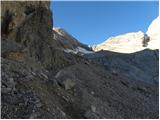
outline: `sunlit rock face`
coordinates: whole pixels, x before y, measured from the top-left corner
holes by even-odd
[[[132,53],[134,52],[144,50],[147,45],[149,37],[144,33],[140,31],[138,32],[134,32],[121,35],[114,37],[109,38],[109,39],[93,48],[95,51],[106,50],[117,52],[124,53]]]
[[[126,53],[131,53],[143,50],[147,48],[150,49],[158,49],[158,41],[160,37],[160,29],[158,25],[160,24],[160,17],[157,17],[151,24],[149,27],[147,32],[146,33],[142,32],[141,31],[137,32],[128,33],[113,37],[111,37],[104,42],[100,44],[93,47],[94,52],[95,51],[106,50],[115,52]]]

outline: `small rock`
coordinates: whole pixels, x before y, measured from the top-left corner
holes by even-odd
[[[12,89],[10,88],[1,88],[1,92],[5,94],[12,91]]]
[[[92,112],[96,112],[96,107],[92,105],[91,104],[91,108]]]
[[[9,82],[8,80],[9,83],[7,85],[8,87],[13,88],[15,87],[16,83],[15,83],[13,78],[9,78]]]
[[[95,113],[90,110],[89,110],[83,115],[88,119],[100,119],[100,117]]]
[[[62,116],[66,116],[66,114],[62,111],[61,110]]]
[[[91,94],[94,95],[94,91],[91,91]]]
[[[64,74],[64,71],[59,71],[55,76],[55,78],[58,78]]]
[[[75,81],[71,80],[72,79],[68,79],[64,81],[63,82],[63,83],[65,90],[68,90],[74,87],[75,85]]]
[[[11,82],[14,82],[14,79],[13,78],[9,78],[10,83]]]
[[[37,115],[36,113],[32,113],[29,118],[30,119],[34,119],[38,116]]]
[[[48,76],[43,73],[40,74],[45,78],[48,79]]]
[[[35,77],[36,73],[32,72],[31,72]]]
[[[39,109],[42,105],[40,102],[36,104],[36,105]]]

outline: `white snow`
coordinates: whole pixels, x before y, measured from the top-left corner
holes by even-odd
[[[148,48],[153,49],[159,49],[160,42],[159,44],[160,40],[160,16],[159,16],[154,20],[153,21],[149,27],[147,32],[146,32],[150,37],[150,41],[148,45]]]
[[[65,49],[64,52],[69,53],[78,54],[76,53],[88,54],[95,53],[93,51],[89,51],[84,48],[80,47],[77,47],[77,48],[73,50],[71,49]]]
[[[76,50],[68,49],[64,49],[64,52],[69,53],[77,54],[79,52]]]
[[[103,50],[113,51],[115,52],[126,53],[130,53],[138,51],[145,49],[142,44],[144,37],[144,33],[140,31],[138,32],[134,32],[121,35],[113,37],[111,37],[104,42],[98,45],[94,48],[92,48],[96,51]]]
[[[81,47],[77,47],[78,52],[86,54],[95,53],[93,51],[89,51]]]

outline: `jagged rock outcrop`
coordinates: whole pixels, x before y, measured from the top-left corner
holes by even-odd
[[[56,40],[53,40],[52,26],[51,12],[49,8],[49,2],[39,1],[34,2],[28,1],[26,1],[21,2],[2,2],[2,28],[8,29],[8,32],[6,33],[2,29],[2,33],[4,34],[2,39],[3,39],[2,43],[7,46],[8,41],[11,41],[15,43],[13,44],[19,44],[20,47],[21,45],[21,50],[18,50],[19,53],[23,53],[21,55],[26,57],[23,59],[29,63],[38,63],[42,65],[48,69],[52,69],[57,68],[52,66],[53,63],[58,62],[60,63],[59,65],[63,68],[63,65],[67,64],[67,60],[63,56],[63,51],[58,51],[54,50],[57,49],[59,43],[56,42]],[[13,51],[14,50],[9,50],[9,52],[6,48],[4,52],[5,45],[2,49],[3,52],[2,55],[3,56],[9,55],[11,51],[12,53],[13,54],[18,54]],[[9,23],[8,22],[6,26],[6,13],[8,14],[9,11],[9,14],[12,14],[12,18]],[[8,26],[12,26],[13,23],[15,25],[11,28]],[[63,63],[61,66],[61,61]],[[26,15],[26,11],[28,11],[27,13]],[[16,56],[18,55],[13,55]]]
[[[30,57],[35,57],[34,59],[36,60],[41,59],[38,52],[40,52],[42,51],[39,49],[43,49],[43,44],[48,44],[47,42],[51,41],[52,39],[51,32],[52,32],[50,28],[52,27],[52,22],[50,17],[47,16],[51,16],[51,12],[49,10],[49,3],[47,2],[33,2],[29,1],[25,2],[4,2],[6,1],[2,2],[2,32],[6,41],[14,41],[28,48],[28,50],[27,48]],[[9,19],[8,16],[10,16],[10,20],[6,20]],[[42,39],[46,38],[46,40],[45,41]],[[48,27],[45,26],[47,25]]]
[[[1,13],[2,25],[2,33],[5,34],[9,34],[14,31],[15,31],[16,28],[21,26],[24,22],[26,22],[27,19],[31,18],[31,16],[36,16],[32,14],[38,14],[38,10],[39,12],[41,8],[41,13],[42,12],[44,11],[42,9],[49,9],[49,2],[39,1],[38,2],[34,1],[22,1],[15,3],[17,2],[11,1],[3,1],[2,0],[1,5],[2,3],[1,8],[2,6],[1,10],[2,14]],[[48,20],[47,22],[49,22],[46,24],[50,24],[52,23]],[[42,13],[41,16],[39,15],[40,16],[38,17],[43,17],[44,14]],[[48,11],[50,10],[47,10],[45,11],[44,12],[50,12]],[[49,18],[47,16],[46,19],[48,19]],[[37,18],[38,21],[38,19],[41,20],[39,19],[41,18]],[[51,13],[47,13],[49,14]]]
[[[148,84],[142,81],[131,80],[121,75],[116,75],[95,62],[87,59],[83,56],[79,54],[73,54],[69,52],[65,52],[61,48],[66,49],[60,42],[60,41],[67,47],[73,47],[68,44],[63,43],[63,39],[66,39],[72,43],[72,38],[65,35],[59,35],[57,32],[53,33],[52,26],[51,13],[49,9],[49,2],[39,1],[34,2],[30,1],[18,1],[20,2],[3,1],[2,4],[2,34],[2,76],[1,95],[2,99],[1,104],[1,118],[37,118],[41,119],[44,118],[56,119],[75,118],[158,118],[159,114],[158,102],[158,86]],[[57,38],[54,38],[54,34],[56,34]]]

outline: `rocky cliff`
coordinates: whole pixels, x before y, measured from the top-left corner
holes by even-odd
[[[1,62],[2,70],[1,74],[2,78],[1,93],[1,118],[40,118],[38,119],[47,118],[53,119],[55,118],[130,118],[159,118],[158,97],[158,85],[151,85],[142,81],[132,80],[120,74],[117,75],[109,70],[105,69],[105,67],[90,59],[85,58],[84,55],[67,52],[61,49],[72,48],[77,42],[73,43],[73,38],[65,35],[60,35],[58,30],[53,33],[52,26],[51,13],[49,9],[49,2],[35,1],[37,2],[25,1],[14,2],[8,1],[2,1],[2,20],[1,24],[2,30],[2,51]],[[73,46],[66,43],[62,41],[66,39],[68,41],[72,41]],[[55,33],[57,37],[54,37]],[[86,47],[80,46],[86,49]]]

